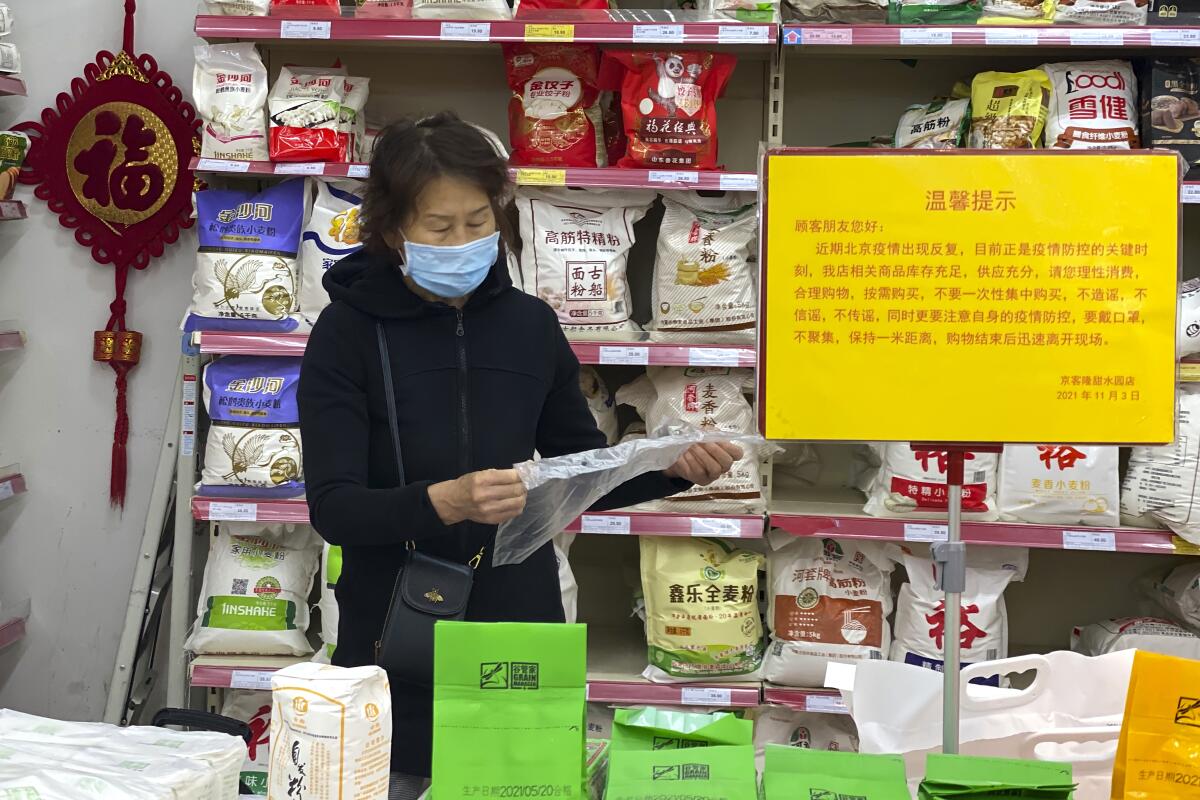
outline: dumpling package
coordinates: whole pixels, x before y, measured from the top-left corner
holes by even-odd
[[[266,68],[253,43],[196,45],[193,90],[195,106],[203,121],[200,155],[205,158],[243,160],[268,160],[266,113],[265,109],[268,78]]]
[[[998,500],[1001,519],[1043,524],[1119,526],[1119,452],[1116,446],[1029,445],[1007,445],[1001,457]]]
[[[270,94],[269,101],[269,148],[271,161],[343,162],[350,151],[350,136],[341,122],[341,112],[346,86],[343,76],[327,70],[314,70],[310,72],[284,66]]]
[[[1045,143],[1048,148],[1073,149],[1136,149],[1140,146],[1137,81],[1129,61],[1103,61],[1044,64],[1041,68],[1053,83],[1045,132]]]
[[[301,358],[227,356],[212,361],[204,370],[204,403],[212,423],[207,438],[199,492],[204,495],[242,497],[290,497],[304,493],[303,462],[296,396]]]
[[[945,451],[931,450],[914,451],[908,444],[890,443],[881,447],[882,466],[870,487],[869,496],[864,511],[869,515],[883,517],[945,519],[948,509],[947,467],[949,454]],[[966,453],[961,507],[966,519],[981,521],[997,520],[996,484],[998,459],[994,453]]]
[[[362,184],[356,181],[313,181],[316,185],[316,198],[302,235],[301,250],[302,271],[299,310],[305,321],[314,325],[322,310],[331,302],[322,282],[325,273],[342,259],[362,248],[360,222]]]
[[[607,164],[598,86],[600,55],[596,46],[548,44],[544,45],[504,44],[503,48],[511,94],[509,102],[509,127],[513,164],[554,167],[599,167]]]
[[[240,189],[219,190],[211,189],[195,193],[199,245],[193,281],[193,302],[185,326],[186,330],[290,331],[296,328],[300,279],[297,257],[306,204],[305,183],[299,178],[269,185],[260,192]]]

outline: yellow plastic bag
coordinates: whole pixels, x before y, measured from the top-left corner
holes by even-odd
[[[1115,800],[1195,800],[1200,797],[1200,661],[1173,657],[1138,651],[1135,656],[1113,775],[1111,797]]]
[[[974,77],[971,87],[971,106],[972,120],[969,136],[969,147],[977,149],[1030,149],[1040,146],[1042,133],[1046,121],[1052,84],[1044,71],[1035,69],[1017,73],[981,72]]]

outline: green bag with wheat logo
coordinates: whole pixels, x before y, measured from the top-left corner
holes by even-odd
[[[757,797],[757,780],[753,746],[711,746],[668,750],[613,750],[610,757],[608,786],[605,800],[753,800]]]

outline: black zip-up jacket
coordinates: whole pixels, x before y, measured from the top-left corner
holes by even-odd
[[[546,457],[604,447],[605,443],[578,385],[579,366],[552,310],[545,303],[512,287],[503,254],[461,311],[421,299],[406,286],[396,261],[360,251],[328,270],[323,282],[332,299],[312,331],[303,361],[298,396],[308,502],[312,523],[326,541],[343,548],[343,568],[337,588],[340,619],[334,663],[343,667],[374,664],[373,646],[379,636],[408,540],[424,552],[466,563],[484,546],[487,551],[476,571],[467,620],[561,622],[564,618],[554,552],[548,544],[519,565],[492,567],[490,550],[496,527],[469,522],[444,526],[430,502],[428,486],[477,470],[510,467],[539,453]],[[432,692],[392,679],[394,730],[392,770],[429,776]],[[390,435],[375,323],[384,322],[390,352],[406,485],[399,488]],[[616,508],[667,496],[691,485],[651,472],[623,485],[595,506]]]

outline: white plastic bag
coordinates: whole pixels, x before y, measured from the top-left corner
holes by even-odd
[[[1200,277],[1184,281],[1180,286],[1180,297],[1179,330],[1177,337],[1177,347],[1180,357],[1190,356],[1200,352]]]
[[[1175,568],[1162,580],[1154,583],[1153,594],[1155,598],[1171,616],[1194,629],[1200,630],[1200,565],[1184,564]]]
[[[253,43],[196,45],[193,84],[193,95],[196,108],[203,120],[201,154],[204,158],[265,161],[268,157],[266,111],[267,85],[268,80],[266,68]]]
[[[1001,519],[1043,524],[1113,526],[1119,525],[1119,450],[1116,446],[1007,445],[1000,461],[999,506]]]
[[[1040,67],[1048,76],[1053,86],[1045,130],[1045,147],[1061,149],[1133,149],[1139,146],[1138,94],[1137,81],[1130,63],[1126,61],[1100,61],[1045,64]]]
[[[1185,383],[1180,386],[1178,399],[1177,438],[1173,445],[1133,448],[1121,490],[1121,516],[1123,524],[1144,527],[1167,527],[1193,544],[1200,544],[1200,504],[1195,489],[1200,481],[1200,386]]]
[[[1134,649],[1195,660],[1200,658],[1200,636],[1168,620],[1151,617],[1133,617],[1107,620],[1072,629],[1071,650],[1087,655],[1100,655],[1123,650]]]
[[[761,772],[763,766],[765,746],[769,744],[785,745],[816,750],[854,752],[858,751],[858,735],[854,720],[847,714],[812,713],[783,706],[768,705],[763,707],[754,722],[753,739],[757,766]]]
[[[863,511],[871,516],[924,519],[946,519],[948,498],[946,478],[948,462],[947,451],[914,451],[909,444],[891,443],[881,446],[882,467],[871,485],[871,491]],[[964,483],[962,487],[962,508],[965,520],[992,521],[997,519],[996,488],[997,456],[991,453],[968,453],[964,467]]]

